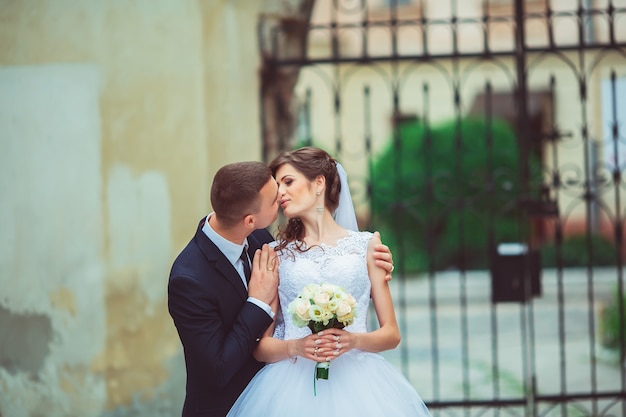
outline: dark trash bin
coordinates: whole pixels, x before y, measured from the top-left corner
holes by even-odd
[[[498,245],[496,249],[492,254],[490,263],[490,267],[492,290],[492,303],[505,302],[526,302],[532,297],[536,297],[541,295],[541,260],[539,250],[533,249],[529,249],[525,244],[519,243],[503,243]]]

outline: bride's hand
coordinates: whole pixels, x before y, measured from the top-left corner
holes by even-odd
[[[354,335],[347,331],[333,328],[330,329],[324,330],[317,333],[317,340],[316,342],[319,347],[317,354],[317,357],[321,357],[327,361],[333,360],[342,354],[354,349]]]
[[[292,352],[288,341],[288,346],[289,356],[299,356],[318,362],[322,362],[331,361],[327,357],[330,353],[325,344],[326,343],[324,339],[319,337],[319,333],[317,334],[312,334],[295,341],[295,354]]]

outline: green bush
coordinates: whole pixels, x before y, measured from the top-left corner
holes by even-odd
[[[372,181],[372,211],[375,228],[381,230],[394,255],[402,256],[407,271],[439,270],[449,268],[475,269],[487,267],[489,249],[499,242],[520,240],[518,201],[520,190],[519,152],[515,133],[505,121],[495,120],[489,126],[483,118],[470,118],[446,123],[426,129],[424,123],[412,122],[400,125],[396,136],[373,164]],[[538,172],[534,161],[533,172]]]
[[[569,237],[563,240],[560,248],[562,265],[564,267],[606,266],[611,266],[616,264],[617,258],[617,250],[614,244],[610,240],[603,236],[595,234],[593,235],[578,235]],[[543,267],[554,268],[558,266],[557,257],[558,252],[556,245],[552,243],[542,247],[541,251]],[[588,239],[591,246],[591,253],[588,247]]]
[[[620,326],[619,296],[617,289],[616,288],[613,298],[601,315],[600,331],[601,335],[601,344],[609,349],[620,350],[620,327],[622,328],[624,333],[624,341],[626,345],[626,294],[623,295],[621,302],[625,317]]]

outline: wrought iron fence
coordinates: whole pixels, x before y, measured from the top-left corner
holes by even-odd
[[[624,277],[624,171],[626,156],[626,1],[495,1],[403,2],[318,0],[312,20],[301,25],[298,53],[283,50],[284,39],[294,32],[292,23],[261,20],[260,43],[265,46],[265,66],[300,70],[296,92],[301,99],[296,143],[322,146],[337,156],[348,169],[361,227],[383,231],[383,238],[392,248],[397,264],[393,287],[403,338],[400,348],[386,355],[406,373],[435,415],[499,415],[626,416]],[[610,314],[615,324],[611,341],[605,340]]]

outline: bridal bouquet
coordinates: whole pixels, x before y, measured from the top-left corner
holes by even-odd
[[[332,328],[341,329],[348,325],[352,324],[356,315],[356,301],[354,297],[338,285],[326,284],[312,284],[306,285],[299,295],[289,304],[288,311],[292,316],[295,324],[299,327],[309,327],[313,333]],[[315,379],[328,379],[328,373],[330,362],[316,364]]]

